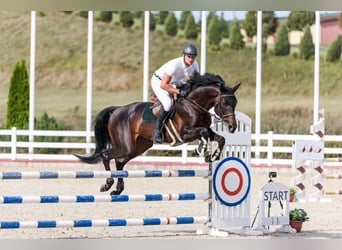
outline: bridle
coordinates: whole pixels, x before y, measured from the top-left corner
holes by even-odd
[[[222,100],[224,97],[228,97],[235,96],[234,94],[223,94],[225,95],[220,95],[220,99],[219,97],[217,101],[215,104],[216,107],[216,104],[219,104],[220,115],[218,116],[223,120],[225,118],[233,116],[231,117],[235,117],[235,113],[234,112],[226,114],[222,114]]]
[[[235,96],[234,94],[226,94],[222,95],[219,95],[216,99],[214,106],[219,105],[219,109],[220,113],[219,115],[213,114],[204,108],[196,102],[190,98],[189,97],[185,97],[183,98],[187,100],[203,111],[210,114],[212,116],[214,116],[219,119],[222,120],[225,118],[230,117],[235,117],[235,113],[234,112],[226,114],[222,114],[222,99],[226,97]]]

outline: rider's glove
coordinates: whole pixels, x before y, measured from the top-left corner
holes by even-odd
[[[188,91],[184,89],[181,89],[179,95],[181,97],[185,97],[188,93]]]

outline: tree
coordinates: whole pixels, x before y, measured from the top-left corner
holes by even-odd
[[[247,37],[249,38],[253,38],[257,33],[257,20],[256,11],[248,11],[246,14],[245,20],[243,24],[243,27],[246,32]]]
[[[339,36],[329,47],[327,54],[326,59],[328,62],[334,62],[339,61],[341,57],[342,43],[342,36]]]
[[[169,12],[169,14],[165,21],[165,33],[170,36],[176,36],[178,31],[177,24],[177,20],[174,13],[173,12]]]
[[[275,46],[275,55],[280,56],[285,56],[289,55],[290,51],[290,44],[288,34],[288,30],[286,25],[282,25],[279,30]]]
[[[243,40],[243,37],[240,30],[240,25],[238,21],[234,21],[231,27],[230,40],[230,48],[234,49],[235,50],[240,50],[244,48],[245,44]]]
[[[120,21],[123,27],[125,28],[129,28],[133,26],[134,22],[133,13],[129,11],[121,11],[120,14]]]
[[[29,118],[29,86],[28,75],[25,64],[24,60],[16,64],[12,75],[11,80],[8,97],[7,106],[6,127],[8,128],[15,127],[19,129],[24,129],[28,128]]]
[[[229,38],[229,27],[227,22],[224,18],[222,13],[222,15],[221,18],[217,21],[219,21],[219,25],[220,35],[225,38]]]
[[[181,16],[179,22],[179,28],[183,30],[185,27],[187,21],[188,15],[191,15],[189,14],[193,15],[192,14],[191,11],[182,11]]]
[[[207,23],[208,29],[210,25],[212,20],[213,19],[217,18],[217,14],[216,16],[215,12],[211,12],[213,11],[209,12],[209,13],[207,17]]]
[[[165,21],[169,13],[169,11],[159,11],[159,21],[158,23],[162,25],[165,24]]]
[[[294,11],[290,12],[287,22],[287,25],[290,31],[295,30],[301,31],[307,26],[311,26],[315,21],[315,12],[303,11]]]
[[[219,45],[222,39],[222,37],[220,34],[220,25],[217,16],[211,18],[210,23],[208,29],[208,43],[211,45],[215,45],[215,46]]]
[[[184,34],[185,38],[190,39],[197,39],[198,35],[198,33],[197,28],[195,24],[195,20],[192,14],[193,13],[190,13],[187,18],[186,24],[184,30]]]
[[[274,11],[264,11],[262,14],[263,29],[265,32],[264,34],[268,35],[272,35],[276,32],[277,26],[278,21],[275,15]]]
[[[300,57],[306,60],[309,60],[313,55],[314,57],[314,46],[311,33],[310,28],[308,25],[304,30],[304,34],[300,44]]]
[[[99,20],[104,22],[109,23],[112,21],[112,12],[110,11],[100,11],[100,13]]]
[[[88,17],[88,11],[80,11],[79,14],[80,16],[87,19]]]

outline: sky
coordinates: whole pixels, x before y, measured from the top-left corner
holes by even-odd
[[[244,20],[246,15],[247,11],[217,11],[216,13],[220,16],[220,12],[224,12],[223,13],[224,18],[228,21],[234,20],[234,17],[238,19],[239,20]],[[292,11],[275,11],[276,18],[277,17],[287,17],[290,13]],[[196,21],[199,21],[200,19],[201,12],[199,11],[193,11],[194,16]],[[179,18],[181,14],[182,11],[175,11],[176,17]],[[337,11],[319,11],[322,13],[332,13]]]
[[[239,20],[241,20],[245,19],[245,14],[246,16],[247,11],[220,11],[215,12],[219,15],[221,15],[221,12],[223,12],[223,15],[226,20],[231,21],[229,20],[234,20],[234,16],[235,17]],[[279,17],[285,17],[289,15],[290,11],[275,11],[276,16]],[[193,11],[194,16],[196,21],[199,21],[200,19],[201,12],[199,11]],[[175,11],[176,17],[180,17],[182,11]]]

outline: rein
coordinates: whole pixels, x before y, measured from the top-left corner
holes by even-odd
[[[234,113],[222,114],[219,117],[215,114],[213,114],[204,108],[192,99],[188,97],[185,97],[183,98],[187,100],[203,111],[210,114],[212,116],[218,117],[219,119],[223,119],[230,116],[235,116],[235,114]],[[216,104],[219,104],[220,106],[220,111],[222,110],[221,106],[221,102],[222,98],[232,96],[236,96],[233,94],[223,94],[225,95],[220,95],[220,98],[217,98],[217,99],[214,106],[216,106]]]

